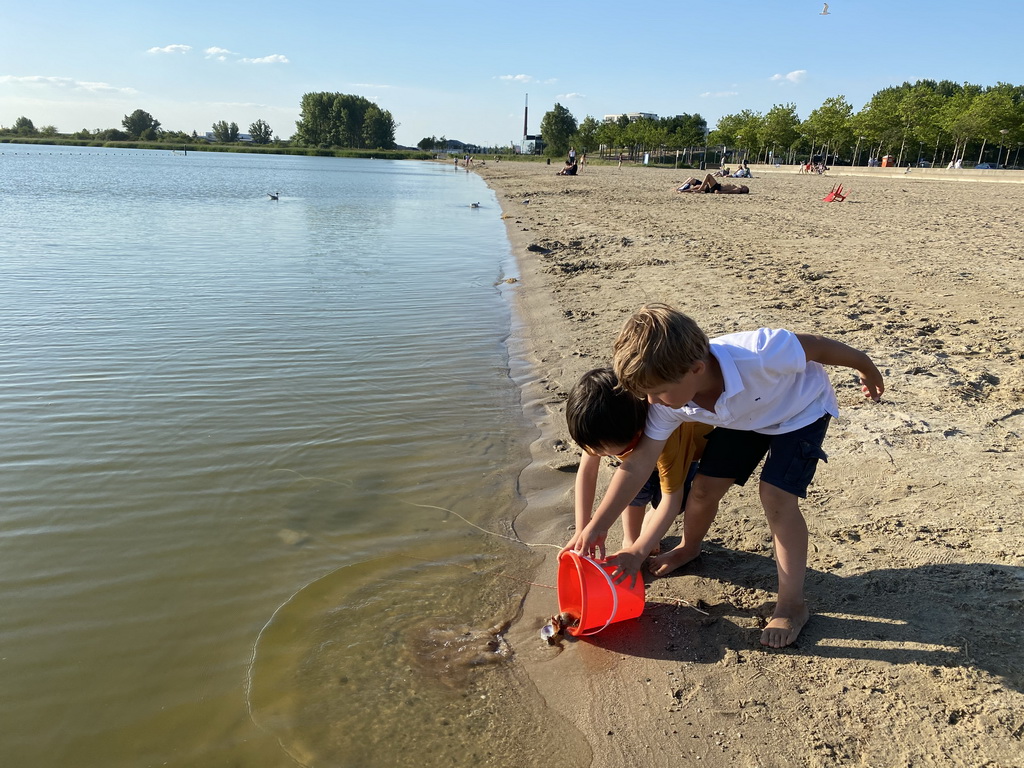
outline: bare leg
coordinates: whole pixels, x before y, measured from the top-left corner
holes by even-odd
[[[623,525],[623,535],[622,548],[627,548],[631,546],[641,534],[646,506],[631,506],[627,507],[624,511],[622,519]]]
[[[760,641],[762,645],[779,648],[789,645],[796,640],[809,618],[809,613],[804,596],[804,585],[807,558],[808,534],[806,523],[800,511],[798,497],[762,481],[759,488],[761,499],[773,537],[779,582],[777,603],[773,616],[762,633]]]
[[[709,192],[717,188],[719,184],[712,174],[708,173],[698,189],[702,192]]]
[[[717,514],[720,500],[734,483],[732,478],[711,478],[698,473],[694,478],[683,514],[683,533],[681,542],[673,549],[652,559],[650,569],[653,575],[658,576],[666,575],[696,558],[700,554],[701,544]]]

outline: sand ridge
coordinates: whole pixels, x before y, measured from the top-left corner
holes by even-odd
[[[542,163],[489,162],[476,169],[498,195],[520,271],[513,289],[524,330],[516,351],[533,366],[523,389],[527,412],[540,428],[531,463],[519,481],[528,506],[514,526],[525,540],[564,544],[572,521],[572,479],[579,458],[564,429],[563,398],[581,372],[605,363],[622,320],[645,301],[667,301],[692,315],[711,336],[765,325],[832,336],[870,353],[887,379],[883,403],[864,402],[851,371],[831,369],[843,413],[825,440],[830,462],[821,466],[803,509],[811,532],[807,593],[813,617],[795,646],[777,652],[759,647],[760,629],[771,612],[776,579],[768,530],[754,484],[730,491],[698,561],[648,585],[648,608],[639,620],[611,627],[593,639],[548,649],[536,634],[555,602],[549,590],[532,590],[509,637],[516,658],[549,706],[566,715],[589,744],[593,755],[576,755],[571,765],[671,767],[698,758],[706,766],[1021,766],[1024,762],[1024,497],[1020,455],[1024,423],[1024,286],[1019,226],[1021,186],[901,177],[812,176],[755,168],[749,196],[682,195],[674,192],[689,171],[590,165],[577,177],[560,177]],[[820,201],[838,180],[851,192],[844,204]],[[553,548],[536,580],[554,583]],[[621,531],[617,523],[608,539],[613,547]]]

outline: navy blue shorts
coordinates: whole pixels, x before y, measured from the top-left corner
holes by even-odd
[[[763,458],[767,455],[760,477],[762,481],[805,499],[808,487],[815,473],[818,460],[827,461],[827,455],[821,448],[831,417],[827,414],[811,424],[789,433],[777,435],[766,435],[755,432],[716,427],[707,437],[707,443],[697,472],[715,478],[732,478],[737,485],[744,485]]]
[[[638,493],[629,506],[645,507],[649,504],[653,507],[657,507],[662,499],[662,493],[659,472],[655,470]],[[685,481],[682,508],[685,508],[685,503],[693,478],[697,471],[697,464],[695,461],[690,468]]]

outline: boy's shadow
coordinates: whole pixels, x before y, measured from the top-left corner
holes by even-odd
[[[808,568],[806,586],[812,616],[796,643],[781,652],[838,659],[843,658],[948,667],[975,667],[1001,677],[1017,691],[1024,691],[1024,568],[983,563],[975,564],[932,564],[903,569],[882,569],[844,577]],[[772,604],[765,605],[765,592],[774,601],[777,576],[773,558],[731,550],[705,542],[703,557],[665,578],[670,582],[659,589],[657,580],[648,584],[648,603],[640,620],[613,624],[591,639],[595,644],[618,653],[711,664],[725,657],[729,651],[760,651],[758,617],[770,616]],[[674,593],[705,612],[706,616],[672,598]]]

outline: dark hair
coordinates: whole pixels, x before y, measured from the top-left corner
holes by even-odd
[[[584,450],[594,450],[614,445],[619,446],[628,444],[642,431],[646,421],[647,403],[619,387],[618,379],[610,368],[593,369],[584,374],[569,393],[566,405],[567,426],[572,439]]]

